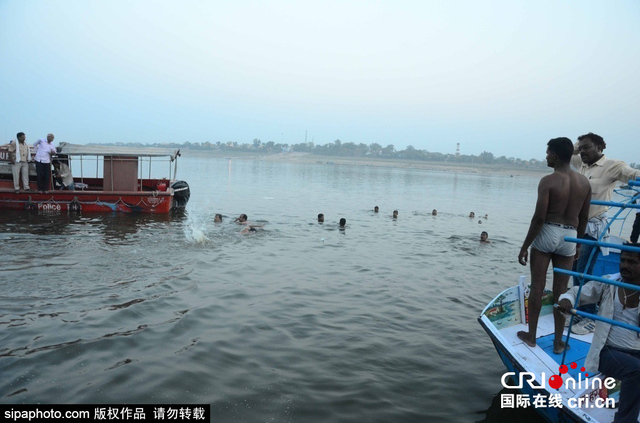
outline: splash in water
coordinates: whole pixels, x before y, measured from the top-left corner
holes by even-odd
[[[205,225],[202,219],[195,213],[189,211],[186,223],[184,227],[184,231],[187,242],[195,244],[202,244],[210,240],[205,233]]]

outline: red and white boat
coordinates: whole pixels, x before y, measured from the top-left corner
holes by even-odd
[[[0,209],[89,212],[136,212],[162,214],[173,210],[185,208],[190,196],[189,185],[184,181],[175,180],[179,150],[175,150],[151,147],[137,148],[113,146],[82,145],[62,143],[57,149],[58,157],[67,159],[73,175],[75,190],[50,190],[42,193],[35,190],[36,186],[35,164],[30,164],[29,183],[31,190],[15,192],[9,153],[6,146],[0,146]],[[164,161],[168,169],[168,178],[151,178],[152,170],[157,171]],[[91,177],[83,176],[89,172],[93,172]],[[148,168],[148,177],[143,177]]]

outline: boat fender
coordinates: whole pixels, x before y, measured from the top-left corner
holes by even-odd
[[[74,200],[71,201],[68,206],[68,210],[71,212],[80,212],[82,209],[82,207],[77,197],[74,197]]]
[[[28,210],[37,210],[37,206],[36,204],[32,202],[32,200],[31,196],[29,196],[28,201],[25,206],[25,209]]]

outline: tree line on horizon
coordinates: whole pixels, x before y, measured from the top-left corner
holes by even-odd
[[[256,138],[252,143],[224,142],[213,142],[156,143],[152,144],[132,143],[110,143],[101,145],[112,145],[138,147],[148,146],[203,151],[240,152],[264,154],[273,154],[293,152],[303,152],[321,156],[330,156],[356,158],[376,158],[458,163],[477,164],[492,164],[543,168],[547,166],[544,160],[533,159],[525,160],[518,158],[502,156],[496,158],[493,153],[484,150],[480,155],[447,154],[417,149],[411,145],[407,146],[404,150],[396,150],[392,143],[384,147],[376,142],[368,145],[363,143],[343,142],[338,139],[333,142],[322,145],[311,142],[305,142],[296,144],[278,143],[271,141],[265,143]],[[632,162],[631,167],[640,167]]]

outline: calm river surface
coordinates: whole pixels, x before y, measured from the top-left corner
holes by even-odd
[[[482,421],[500,387],[504,368],[490,341],[476,320],[486,303],[528,271],[515,260],[533,211],[539,176],[492,175],[408,169],[195,158],[184,157],[177,174],[191,185],[192,197],[186,214],[177,216],[90,214],[74,216],[1,211],[0,216],[0,403],[210,403],[215,422],[356,422]],[[265,228],[243,236],[232,220],[242,212]],[[480,231],[488,230],[491,244],[479,244]],[[337,222],[342,216],[348,220],[345,231],[338,230]],[[212,223],[215,212],[226,216],[222,224]],[[316,223],[317,213],[325,213],[325,224]],[[400,212],[397,221],[390,218],[394,208]]]

